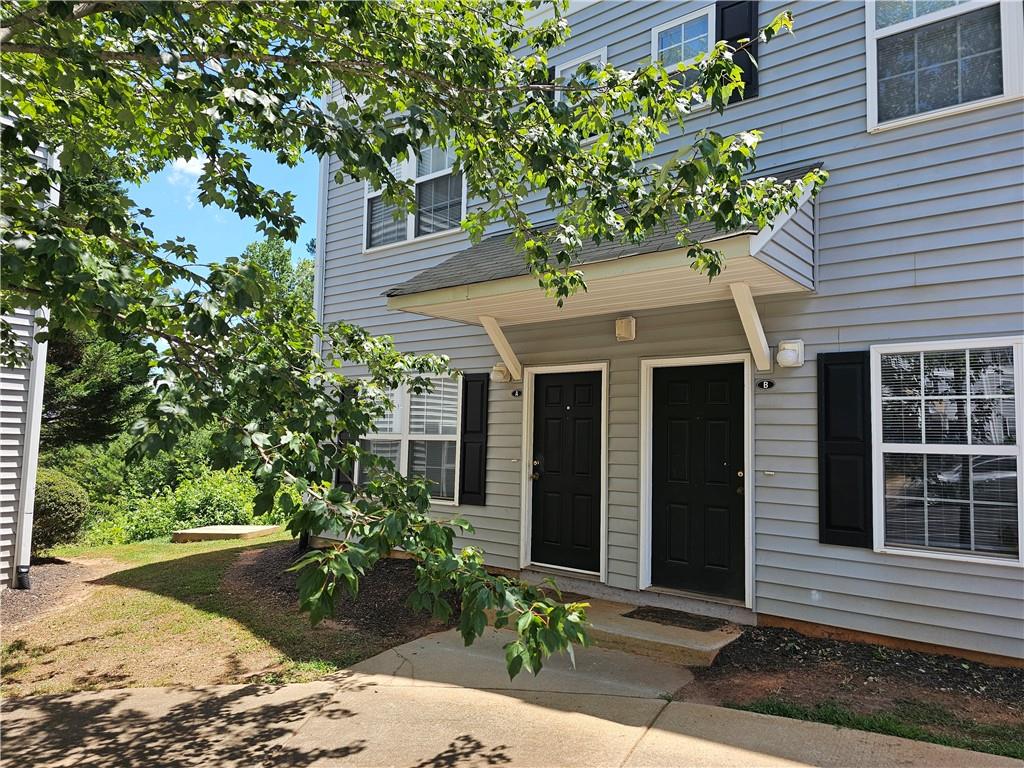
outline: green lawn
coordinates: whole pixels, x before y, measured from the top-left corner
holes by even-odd
[[[770,697],[743,705],[731,704],[733,708],[862,730],[940,744],[948,746],[1024,759],[1024,724],[989,724],[958,718],[939,706],[907,701],[894,702],[891,706],[871,714],[858,714],[834,703],[824,703],[809,707],[798,705],[777,697]]]
[[[284,534],[254,542],[223,541],[174,544],[164,540],[95,548],[69,547],[53,552],[57,557],[91,562],[99,575],[60,609],[4,632],[2,651],[4,696],[116,687],[234,683],[250,681],[285,682],[313,679],[367,657],[389,647],[386,639],[330,621],[314,628],[291,601],[269,600],[258,590],[259,585],[235,584],[225,589],[224,576],[241,553],[284,544]]]

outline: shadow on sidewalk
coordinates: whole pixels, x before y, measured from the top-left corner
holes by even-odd
[[[8,702],[4,719],[4,763],[10,765],[43,766],[166,766],[170,768],[189,766],[221,766],[292,765],[340,758],[360,752],[365,746],[360,739],[322,749],[306,747],[300,752],[286,743],[299,726],[326,704],[337,688],[323,684],[284,687],[251,685],[225,689],[140,689],[26,698]],[[328,715],[336,719],[353,717],[353,712],[334,707]]]

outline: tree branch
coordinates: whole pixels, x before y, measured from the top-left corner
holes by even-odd
[[[4,20],[0,29],[0,44],[6,43],[15,34],[45,12],[47,2],[43,1],[36,6]],[[71,18],[76,20],[106,9],[109,5],[96,2],[76,4],[71,14]]]

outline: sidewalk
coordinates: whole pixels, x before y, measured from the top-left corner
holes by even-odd
[[[493,632],[467,650],[453,631],[410,642],[317,683],[271,687],[226,686],[198,689],[138,689],[95,692],[3,702],[3,754],[5,764],[40,766],[400,766],[411,768],[434,766],[893,766],[966,767],[1021,766],[1018,761],[880,735],[689,703],[668,701],[667,696],[691,680],[687,670],[615,651],[591,648],[578,655],[577,671],[559,658],[537,678],[521,676],[510,682],[502,669],[501,645],[509,635]]]

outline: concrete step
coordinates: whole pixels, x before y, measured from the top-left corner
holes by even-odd
[[[625,616],[639,607],[635,605],[592,598],[579,594],[563,593],[563,600],[587,603],[588,635],[594,646],[621,651],[687,667],[709,667],[721,649],[740,636],[743,630],[741,626],[723,621],[720,626],[709,629],[695,629],[682,626],[676,626]],[[699,622],[709,618],[685,613]],[[514,631],[515,624],[513,620],[506,629]],[[488,618],[493,621],[493,614]]]
[[[590,623],[589,634],[595,645],[606,648],[615,649],[687,666],[709,666],[723,648],[742,634],[742,627],[731,623],[707,630],[669,625],[643,619],[632,618],[625,615],[636,609],[635,605],[595,599],[588,599],[590,606],[586,612]]]

